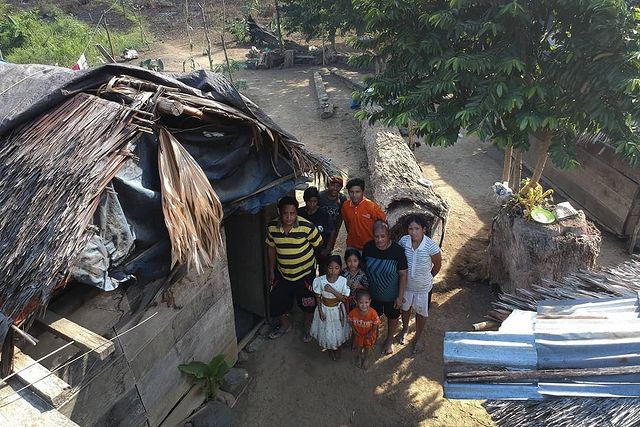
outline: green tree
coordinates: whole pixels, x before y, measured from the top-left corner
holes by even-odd
[[[326,38],[331,43],[331,47],[335,52],[335,41],[337,33],[345,33],[352,30],[361,31],[363,27],[363,22],[358,13],[355,11],[351,0],[283,0],[281,8],[283,21],[289,33],[297,31],[304,35],[307,40],[318,37]]]
[[[363,110],[358,117],[372,121],[383,120],[396,126],[412,123],[413,131],[431,145],[448,146],[455,143],[462,128],[502,147],[529,149],[529,135],[535,135],[541,140],[543,155],[535,169],[531,185],[537,184],[548,152],[556,166],[575,167],[575,143],[585,135],[601,135],[634,165],[640,163],[639,140],[636,130],[640,103],[640,46],[638,36],[639,10],[629,2],[614,0],[513,1],[481,0],[422,1],[418,0],[357,0],[357,6],[366,21],[367,34],[354,43],[366,52],[353,60],[364,65],[378,58],[385,62],[385,70],[380,74],[367,80],[371,90],[363,94],[364,104],[377,104],[380,108]]]

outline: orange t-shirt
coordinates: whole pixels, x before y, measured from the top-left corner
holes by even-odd
[[[362,314],[359,309],[356,307],[349,312],[348,319],[350,324],[357,334],[356,336],[354,333],[354,339],[357,346],[362,347],[370,348],[374,346],[377,339],[377,327],[381,322],[381,321],[376,311],[370,307],[366,314]],[[371,336],[365,337],[368,332],[371,332]]]
[[[386,215],[376,203],[366,197],[356,206],[350,199],[344,202],[341,209],[341,215],[347,229],[347,246],[361,250],[368,241],[373,240],[373,231],[372,227],[376,220],[386,220]]]

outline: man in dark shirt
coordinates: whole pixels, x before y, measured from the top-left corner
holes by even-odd
[[[299,215],[314,224],[322,236],[323,242],[316,252],[316,257],[318,262],[319,272],[320,276],[326,274],[326,267],[331,250],[327,250],[332,228],[332,224],[327,213],[319,207],[319,192],[317,188],[312,186],[306,189],[303,194],[303,198],[305,202],[305,206],[299,209]]]
[[[373,226],[374,240],[367,242],[363,249],[363,257],[369,282],[369,290],[372,296],[371,305],[381,317],[384,313],[388,323],[387,335],[384,345],[384,354],[393,354],[393,338],[397,328],[399,318],[401,314],[401,308],[407,283],[407,272],[408,268],[407,261],[403,248],[396,243],[391,241],[389,225],[385,221],[377,220]]]
[[[327,188],[319,193],[319,208],[327,214],[329,221],[328,225],[326,243],[321,252],[321,256],[327,258],[334,249],[338,234],[342,225],[342,218],[340,212],[342,205],[347,199],[345,195],[341,193],[344,181],[342,175],[338,172],[332,172],[327,182]],[[320,265],[320,274],[326,273],[323,265]]]

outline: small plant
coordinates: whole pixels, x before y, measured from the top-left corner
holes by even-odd
[[[531,220],[531,211],[535,208],[544,207],[552,201],[551,197],[553,193],[553,189],[547,189],[546,192],[539,183],[530,187],[530,181],[529,178],[522,180],[522,186],[525,191],[522,193],[514,195],[514,199],[522,206],[524,215],[527,220]]]
[[[245,90],[247,87],[247,82],[244,80],[235,80],[233,77],[234,74],[242,69],[246,68],[246,64],[242,61],[238,61],[233,59],[229,59],[228,64],[225,62],[218,64],[214,66],[213,71],[217,73],[226,74],[229,78],[233,86],[238,90]]]
[[[177,367],[180,371],[193,377],[193,382],[202,386],[202,388],[208,400],[215,398],[218,389],[222,383],[224,375],[229,371],[229,367],[225,360],[225,356],[223,354],[219,354],[212,359],[208,364],[203,362],[197,361],[190,362],[189,364],[182,364]]]
[[[249,42],[249,33],[247,27],[246,21],[244,19],[240,20],[241,19],[237,19],[232,23],[230,24],[227,30],[230,34],[231,33],[234,39],[237,44],[245,44]]]

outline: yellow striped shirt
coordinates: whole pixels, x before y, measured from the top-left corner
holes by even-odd
[[[322,238],[316,227],[310,222],[298,215],[297,222],[288,233],[285,233],[280,223],[277,219],[270,222],[267,227],[267,231],[266,244],[276,249],[276,260],[277,268],[285,279],[291,281],[299,280],[315,271],[316,263],[314,252],[314,248],[318,248],[322,242]]]

